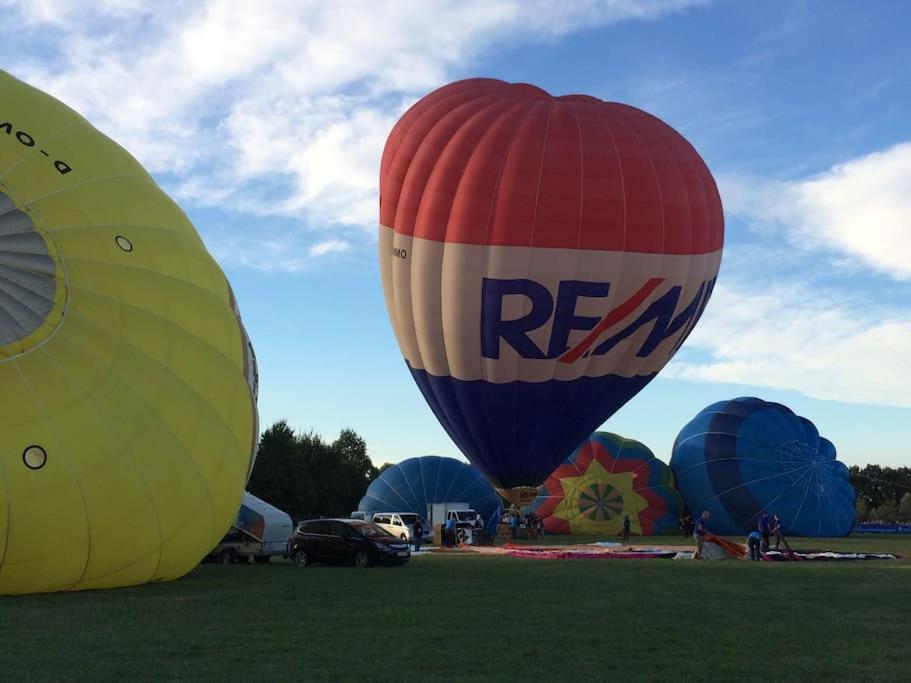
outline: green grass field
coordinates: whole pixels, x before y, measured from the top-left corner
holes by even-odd
[[[284,562],[267,565],[203,565],[181,581],[112,591],[0,598],[0,680],[240,680],[469,680],[741,679],[792,680],[844,679],[910,680],[911,672],[911,538],[859,537],[829,541],[795,540],[794,547],[887,551],[905,555],[901,561],[770,563],[651,560],[530,560],[472,555],[425,555],[403,568],[297,567]],[[678,543],[681,539],[666,537],[638,542]]]

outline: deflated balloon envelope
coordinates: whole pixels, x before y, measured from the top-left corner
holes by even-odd
[[[237,512],[252,460],[257,429],[255,360],[226,279],[184,214],[157,186],[147,172],[126,152],[65,105],[0,71],[0,594],[121,586],[177,578],[193,568],[224,534]]]
[[[500,499],[480,472],[473,467],[456,459],[437,456],[425,456],[407,459],[396,465],[385,470],[369,486],[358,507],[360,511],[375,512],[414,512],[426,518],[428,503],[456,502],[466,503],[482,516],[485,525],[495,525],[499,520]]]
[[[671,464],[679,490],[689,511],[696,515],[707,509],[711,514],[709,529],[720,534],[738,534],[755,530],[761,513],[780,514],[786,533],[808,536],[843,536],[851,532],[855,516],[855,495],[846,465],[836,460],[835,446],[820,435],[811,421],[794,414],[787,406],[745,397],[716,403],[704,409],[682,429],[675,442]]]
[[[424,97],[401,118],[388,138],[381,165],[379,258],[387,308],[403,357],[430,407],[461,451],[498,487],[538,486],[583,440],[658,374],[692,330],[708,301],[720,265],[724,220],[715,182],[699,155],[682,136],[658,119],[634,107],[580,95],[554,97],[537,87],[482,78],[452,83]]]
[[[546,480],[532,508],[533,512],[543,520],[546,531],[559,534],[589,534],[614,535],[622,530],[625,516],[629,516],[631,533],[643,535],[659,534],[675,530],[683,508],[669,468],[641,443],[612,433],[596,432],[573,452]]]

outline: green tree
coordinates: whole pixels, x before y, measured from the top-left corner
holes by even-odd
[[[898,515],[897,508],[893,505],[889,503],[885,503],[872,509],[869,516],[871,521],[886,522],[890,523],[896,521]]]
[[[285,420],[275,423],[261,435],[255,464],[247,488],[251,493],[292,514],[297,505],[297,498],[295,482],[299,477],[295,476],[295,469],[300,470],[300,465],[297,461],[298,439]]]
[[[859,499],[863,499],[871,510],[879,508],[887,509],[891,507],[897,511],[900,500],[905,493],[911,492],[911,468],[907,467],[896,468],[884,467],[877,465],[867,465],[862,468],[855,466],[850,467],[850,480]]]
[[[345,513],[356,508],[369,483],[378,476],[379,472],[368,456],[366,441],[351,429],[343,429],[338,438],[332,445],[332,449],[339,459],[343,471],[341,484],[338,493],[345,502]]]
[[[332,447],[354,474],[366,478],[368,483],[378,475],[378,471],[367,454],[367,442],[353,430],[346,428],[341,431],[339,437],[333,442]]]
[[[870,506],[864,497],[858,496],[856,500],[856,522],[865,522],[870,520]]]
[[[899,521],[906,522],[911,521],[911,492],[906,492],[900,500],[898,509],[899,517]]]
[[[351,429],[344,429],[332,444],[328,444],[315,432],[295,434],[285,421],[279,421],[264,432],[261,439],[256,462],[248,487],[250,492],[290,514],[295,519],[323,516],[345,516],[356,507],[368,484],[379,474],[368,457],[366,441]]]
[[[339,489],[340,477],[333,455],[329,447],[317,433],[311,431],[298,436],[298,454],[303,470],[302,475],[293,482],[297,492],[296,518],[309,518],[321,516],[337,516],[339,512],[334,505],[334,493]]]

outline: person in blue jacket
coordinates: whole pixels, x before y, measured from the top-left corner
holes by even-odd
[[[749,535],[747,541],[750,553],[750,560],[761,560],[761,551],[762,537],[760,533],[754,530]]]
[[[519,527],[519,521],[518,512],[513,512],[510,522],[511,531],[512,539],[516,540]]]
[[[446,545],[451,547],[456,545],[456,524],[454,515],[450,515],[445,523],[446,539]]]

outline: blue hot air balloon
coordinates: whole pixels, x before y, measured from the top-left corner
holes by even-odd
[[[581,95],[555,97],[533,86],[473,78],[446,86],[418,101],[393,128],[383,154],[380,178],[379,261],[388,313],[405,362],[434,414],[464,455],[515,503],[523,495],[506,490],[538,485],[598,427],[655,377],[692,331],[709,300],[720,265],[724,233],[721,201],[711,174],[694,148],[670,126],[637,108]]]
[[[820,436],[812,422],[795,414],[785,406],[755,398],[737,398],[708,406],[684,427],[676,439],[670,464],[680,493],[689,511],[696,515],[707,509],[711,514],[709,530],[723,534],[740,534],[756,529],[761,512],[780,513],[785,533],[807,536],[844,536],[852,530],[855,517],[855,492],[850,483],[848,468],[836,459],[836,451],[832,442]]]
[[[383,471],[369,486],[358,507],[361,512],[413,512],[425,517],[428,503],[464,502],[481,515],[486,526],[495,529],[501,507],[500,499],[481,473],[474,467],[453,458],[434,456],[425,456],[406,459],[400,463]]]

